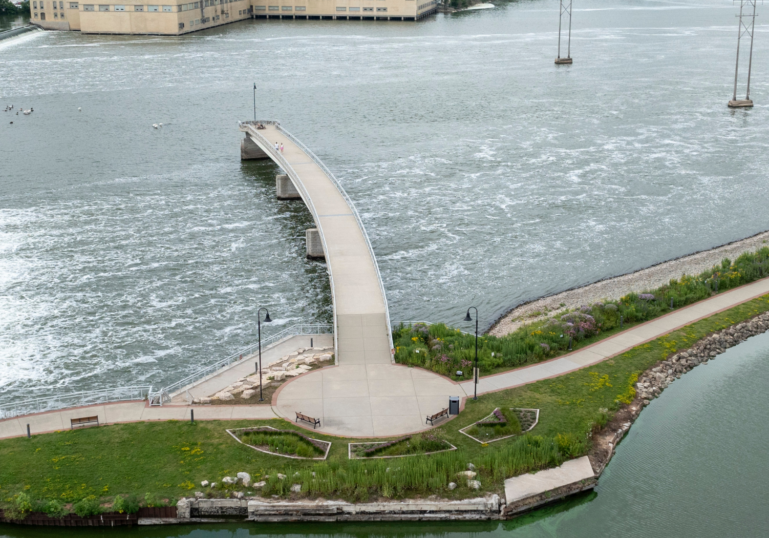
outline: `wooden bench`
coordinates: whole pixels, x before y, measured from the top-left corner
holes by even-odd
[[[310,417],[299,412],[296,412],[296,422],[301,421],[299,420],[304,421],[313,424],[313,430],[317,426],[321,425],[320,419]]]
[[[93,425],[99,426],[99,421],[98,416],[92,416],[90,417],[75,418],[71,419],[71,430],[79,427],[87,427]]]
[[[450,409],[446,408],[441,411],[435,414],[426,417],[426,425],[428,422],[432,425],[434,425],[434,421],[441,419],[443,417],[448,417],[449,415],[449,410]]]

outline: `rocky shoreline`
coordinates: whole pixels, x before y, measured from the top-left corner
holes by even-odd
[[[687,349],[673,353],[667,358],[641,374],[636,384],[636,397],[632,403],[624,406],[600,432],[593,436],[593,445],[589,456],[597,477],[601,474],[613,455],[617,445],[628,431],[643,408],[649,404],[677,379],[699,365],[705,365],[728,349],[737,345],[752,337],[769,331],[769,312],[764,312],[747,321],[741,322],[706,336]]]
[[[746,252],[753,252],[762,247],[769,245],[769,230],[747,238],[664,262],[627,274],[609,278],[590,284],[531,301],[513,308],[492,324],[487,333],[496,336],[503,336],[512,332],[527,323],[544,319],[574,309],[603,300],[616,300],[632,292],[638,293],[659,287],[666,284],[672,279],[677,279],[685,274],[694,275],[706,270],[719,263],[725,258],[733,259]]]

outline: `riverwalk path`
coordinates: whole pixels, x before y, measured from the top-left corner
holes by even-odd
[[[99,415],[100,424],[160,420],[189,420],[190,410],[194,408],[196,420],[263,419],[282,417],[292,421],[294,410],[321,417],[323,423],[318,432],[355,437],[394,436],[427,429],[422,416],[419,426],[412,421],[413,409],[407,404],[408,414],[394,414],[374,430],[370,407],[361,409],[363,399],[392,398],[383,401],[383,405],[398,405],[398,401],[416,402],[420,413],[431,415],[447,405],[447,393],[464,398],[473,396],[473,382],[458,383],[424,370],[389,364],[336,366],[308,372],[288,382],[269,406],[202,406],[170,405],[150,408],[145,401],[125,402],[61,410],[0,420],[0,439],[25,435],[28,423],[33,434],[69,428],[70,418]],[[619,355],[635,347],[705,318],[769,293],[769,277],[720,294],[634,327],[564,356],[542,363],[479,379],[478,394],[508,389],[569,373]],[[293,384],[304,398],[281,398]],[[332,402],[329,417],[325,415],[325,400]],[[342,417],[349,420],[335,420],[334,410]]]

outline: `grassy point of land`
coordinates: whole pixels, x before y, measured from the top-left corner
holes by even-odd
[[[170,501],[205,489],[200,487],[201,480],[217,481],[241,471],[249,472],[255,481],[269,474],[262,496],[342,498],[359,501],[373,499],[415,497],[436,494],[446,498],[465,498],[485,492],[501,492],[504,479],[530,471],[552,467],[589,452],[591,432],[600,430],[620,407],[635,400],[634,384],[639,374],[675,352],[687,348],[709,334],[769,310],[769,294],[707,318],[631,350],[615,358],[570,374],[509,390],[482,395],[475,401],[468,399],[463,414],[431,431],[436,439],[444,439],[457,447],[457,451],[396,459],[348,460],[347,443],[367,440],[332,437],[316,433],[312,437],[333,443],[327,461],[293,460],[256,451],[230,438],[225,429],[265,426],[307,433],[284,420],[248,421],[149,422],[114,425],[0,441],[0,502],[8,507],[21,492],[27,498],[71,503],[85,499],[106,503],[114,501],[116,495],[135,495],[146,503]],[[482,446],[457,431],[488,416],[495,409],[523,408],[540,409],[539,422],[531,432]],[[456,476],[471,462],[476,466],[482,487],[480,492],[471,489]],[[251,491],[241,486],[214,490],[214,495],[227,495],[229,491]],[[291,484],[302,484],[302,494],[290,493]],[[451,492],[447,486],[452,480],[460,486]],[[278,472],[288,477],[280,481]]]

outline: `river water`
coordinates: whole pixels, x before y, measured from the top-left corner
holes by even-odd
[[[643,411],[622,443],[600,480],[596,491],[506,522],[467,523],[463,522],[312,524],[256,524],[236,523],[225,525],[141,528],[132,530],[56,529],[56,536],[132,536],[146,538],[213,538],[259,536],[278,538],[305,536],[312,538],[416,537],[423,538],[593,538],[597,537],[680,538],[721,538],[729,536],[750,537],[766,536],[769,514],[766,508],[766,484],[769,480],[769,468],[766,464],[767,422],[769,415],[761,397],[769,383],[769,336],[769,332],[730,349],[716,360],[694,369],[675,382]],[[0,538],[26,538],[51,536],[51,529],[0,525]]]
[[[460,322],[468,305],[477,305],[486,324],[517,303],[767,230],[767,54],[766,25],[757,26],[752,93],[758,106],[752,110],[729,111],[736,36],[735,6],[723,1],[581,0],[575,12],[571,67],[554,67],[558,5],[552,0],[512,2],[490,10],[430,18],[421,22],[247,21],[179,38],[36,33],[0,43],[0,103],[36,109],[32,115],[0,114],[0,403],[24,396],[142,383],[160,386],[255,341],[256,308],[268,306],[276,329],[300,321],[329,321],[331,304],[324,265],[304,260],[304,230],[313,224],[302,204],[274,199],[274,164],[239,161],[238,121],[253,116],[252,85],[257,84],[257,116],[278,119],[319,155],[341,180],[359,209],[380,263],[393,319]]]

